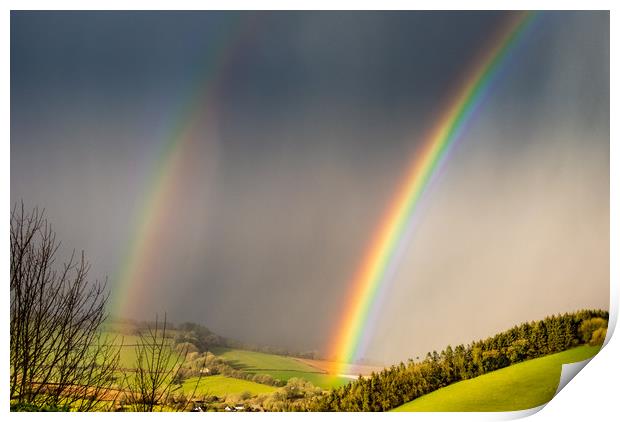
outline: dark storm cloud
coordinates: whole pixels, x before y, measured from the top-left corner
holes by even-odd
[[[67,248],[85,249],[93,264],[92,276],[111,276],[112,287],[135,228],[135,219],[152,181],[154,165],[175,124],[187,117],[183,110],[197,90],[210,88],[215,104],[196,118],[216,122],[196,141],[178,184],[153,262],[153,278],[129,316],[145,318],[166,309],[172,319],[200,321],[226,336],[298,349],[323,349],[347,295],[346,289],[379,219],[422,138],[476,56],[489,43],[508,15],[502,12],[258,12],[13,12],[11,16],[11,200],[44,207]],[[466,341],[523,320],[581,305],[577,299],[560,295],[522,296],[536,305],[531,317],[526,306],[512,308],[495,320],[464,319],[473,329],[437,307],[474,303],[481,310],[489,300],[482,292],[491,285],[493,298],[518,288],[522,280],[537,280],[549,272],[548,290],[564,285],[588,298],[584,306],[606,306],[608,298],[608,228],[609,138],[609,13],[545,13],[513,53],[477,119],[455,153],[429,202],[431,212],[411,246],[368,353],[380,360],[402,359],[445,342]],[[491,262],[486,244],[505,241],[512,232],[517,240],[509,256],[525,262],[499,285],[489,282],[499,276],[499,266],[477,267],[470,262],[477,256]],[[553,271],[579,248],[550,251],[567,240],[589,246],[580,268],[593,269],[586,293],[574,267]],[[544,191],[555,191],[554,200],[542,207],[541,214],[518,214],[518,203],[544,204]],[[442,286],[454,289],[461,273],[468,289],[439,301]],[[564,226],[596,219],[594,235],[587,235],[586,225],[562,235]],[[487,214],[489,209],[504,210],[472,226],[471,213]],[[506,221],[521,233],[538,227],[539,237],[520,238]],[[468,255],[447,245],[475,244]],[[209,58],[222,57],[215,72]],[[506,265],[512,261],[500,254],[496,259]],[[562,223],[550,229],[549,218]]]

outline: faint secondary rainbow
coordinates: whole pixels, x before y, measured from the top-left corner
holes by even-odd
[[[173,196],[176,184],[181,183],[179,175],[197,137],[204,134],[200,132],[214,120],[215,95],[218,85],[225,76],[225,70],[230,64],[232,58],[256,27],[257,20],[253,18],[247,19],[237,18],[220,22],[225,28],[210,42],[210,49],[205,52],[204,61],[199,67],[196,80],[168,128],[165,129],[165,135],[150,175],[143,199],[133,223],[134,230],[131,234],[127,252],[117,273],[108,311],[115,316],[122,317],[142,292],[149,288],[149,269],[157,251],[163,250],[158,238],[166,217],[174,208]]]
[[[519,12],[511,16],[501,30],[492,40],[491,44],[474,63],[472,70],[466,78],[422,143],[422,147],[415,156],[404,178],[386,212],[382,218],[348,290],[349,295],[342,314],[341,320],[334,333],[330,346],[329,356],[336,359],[329,372],[336,374],[346,374],[347,363],[352,363],[359,353],[360,344],[369,327],[369,317],[382,287],[389,277],[390,269],[405,241],[407,230],[419,206],[421,198],[450,150],[488,90],[495,75],[519,38],[531,24],[536,14],[527,12]]]

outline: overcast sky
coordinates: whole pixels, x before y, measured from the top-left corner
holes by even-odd
[[[374,231],[413,155],[473,60],[506,22],[507,14],[495,12],[320,13],[136,12],[11,12],[11,201],[44,207],[66,249],[84,249],[92,264],[91,277],[108,278],[112,289],[118,289],[118,277],[163,148],[190,117],[199,123],[184,151],[149,259],[149,281],[125,316],[146,319],[166,310],[171,320],[201,322],[222,335],[251,342],[324,352],[346,299],[350,283]],[[542,14],[513,52],[484,104],[471,122],[426,199],[399,271],[385,294],[364,357],[387,363],[493,334],[521,322],[586,307],[607,308],[609,300],[609,12],[564,12]],[[208,101],[190,105],[197,94]]]

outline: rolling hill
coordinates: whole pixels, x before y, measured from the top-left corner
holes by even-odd
[[[290,357],[238,349],[224,348],[213,348],[212,352],[233,367],[242,371],[254,374],[267,374],[277,379],[285,381],[291,378],[302,378],[311,382],[315,385],[323,389],[328,389],[335,386],[343,385],[351,381],[351,379],[328,374],[316,367],[310,365],[297,359]]]
[[[580,346],[566,351],[534,359],[510,366],[478,377],[453,384],[435,391],[396,408],[391,411],[401,412],[455,412],[478,411],[510,411],[527,409],[539,406],[551,400],[559,383],[562,364],[582,361],[595,355],[599,350],[600,346]]]
[[[250,374],[267,374],[282,381],[286,381],[291,378],[302,378],[311,382],[316,386],[325,389],[346,384],[351,381],[351,378],[333,376],[328,374],[319,365],[315,366],[296,358],[241,349],[220,347],[213,347],[209,350],[234,368]],[[120,369],[125,370],[130,370],[136,367],[136,346],[140,341],[138,335],[123,334],[116,332],[108,332],[106,335],[109,341],[116,345],[122,345],[120,352]],[[260,387],[265,385],[231,378],[210,376],[204,378],[201,384],[210,390],[212,394],[220,394],[239,393],[245,391],[253,393],[256,388],[251,388],[239,391],[237,387],[241,388],[241,381],[246,382],[250,388],[253,384]],[[222,388],[217,387],[216,383],[222,383]]]

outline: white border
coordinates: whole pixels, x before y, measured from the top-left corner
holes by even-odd
[[[405,9],[438,10],[471,8],[498,10],[526,9],[545,10],[556,9],[589,10],[594,9],[611,10],[611,75],[618,75],[617,56],[617,19],[614,8],[617,2],[591,0],[587,2],[530,0],[522,1],[453,1],[415,2],[399,0],[371,1],[332,1],[319,0],[311,1],[254,0],[198,1],[178,0],[173,2],[160,0],[148,1],[117,0],[82,2],[76,0],[50,1],[9,1],[2,2],[3,10],[0,23],[2,63],[0,70],[2,85],[1,107],[2,139],[0,143],[1,202],[6,214],[4,219],[0,219],[0,226],[6,237],[0,247],[1,265],[7,281],[9,274],[8,213],[10,209],[10,149],[9,145],[10,131],[10,10],[66,9],[99,10],[103,9],[164,10],[191,9],[235,10],[252,9],[289,9],[293,10],[320,9],[326,10],[349,9]],[[617,339],[608,337],[606,346],[545,408],[531,416],[532,420],[557,420],[561,419],[608,420],[610,415],[618,414],[617,381],[620,370],[618,362],[620,347]],[[96,419],[116,417],[127,420],[161,418],[232,418],[272,419],[276,418],[326,418],[332,420],[364,420],[390,418],[426,420],[501,420],[513,418],[518,414],[500,413],[413,414],[409,413],[375,414],[340,413],[336,414],[208,414],[159,415],[155,414],[92,414],[37,414],[38,418],[48,417],[53,420],[80,418]],[[614,112],[617,108],[617,85],[611,77],[611,133],[610,158],[611,162],[610,243],[611,268],[611,326],[617,323],[618,297],[618,258],[620,254],[618,239],[619,232],[618,219],[620,215],[618,183],[620,179],[619,164],[619,146]],[[9,346],[7,341],[3,345],[0,358],[1,366],[0,379],[9,380]],[[8,295],[3,295],[4,321],[0,326],[0,332],[3,339],[8,339],[9,303]],[[7,383],[0,381],[0,410],[9,412]],[[8,416],[17,420],[32,417],[31,414],[12,414]]]

